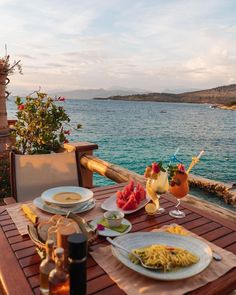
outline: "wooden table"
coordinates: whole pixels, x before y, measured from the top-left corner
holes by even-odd
[[[7,294],[12,295],[21,295],[39,294],[39,267],[40,259],[35,250],[35,246],[31,241],[28,236],[21,236],[12,220],[6,210],[7,206],[2,206],[0,210],[0,278],[3,290],[4,288]],[[173,208],[174,200],[169,196],[163,196],[161,200],[161,205],[167,209],[165,213],[156,217],[146,215],[144,209],[127,216],[133,225],[132,231],[148,231],[161,226],[175,222],[182,225],[186,228],[221,247],[236,254],[236,225],[230,221],[224,220],[186,204],[182,207],[186,213],[186,217],[182,219],[175,219],[169,216],[168,211]],[[88,259],[88,294],[112,295],[125,294],[96,263],[90,256]],[[215,281],[187,294],[204,294],[208,295],[212,294],[217,295],[229,294],[232,290],[236,288],[236,267]],[[110,196],[119,188],[123,188],[122,184],[103,187],[93,189],[96,199],[103,200]],[[94,250],[98,247],[107,243],[104,238],[100,238],[92,248]]]

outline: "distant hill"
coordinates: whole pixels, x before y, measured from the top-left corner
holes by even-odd
[[[157,93],[137,94],[127,95],[111,96],[105,99],[117,100],[138,101],[146,101],[165,102],[188,103],[199,103],[222,104],[228,104],[233,101],[236,101],[236,84],[231,84],[233,85],[222,86],[210,89],[197,91],[178,93],[180,94],[168,93]],[[94,98],[97,99],[102,99],[100,98]]]
[[[50,95],[57,95],[64,96],[67,98],[72,99],[91,99],[96,97],[97,98],[107,98],[111,96],[124,96],[136,94],[141,94],[149,92],[144,90],[138,89],[131,89],[127,88],[117,87],[117,90],[116,88],[106,89],[101,88],[99,89],[81,89],[69,91],[59,91],[56,93],[50,93]]]

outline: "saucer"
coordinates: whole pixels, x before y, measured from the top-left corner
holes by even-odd
[[[104,227],[104,230],[98,230],[98,235],[106,237],[114,237],[123,235],[127,233],[132,229],[132,225],[128,220],[124,218],[122,221],[122,224],[129,225],[129,226],[125,231],[121,233],[113,230],[106,227]],[[99,224],[99,221],[104,217],[100,216],[90,222],[90,224],[94,226],[95,227],[97,227],[97,224]]]

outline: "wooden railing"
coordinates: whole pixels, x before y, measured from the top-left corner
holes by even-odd
[[[85,154],[81,156],[80,161],[82,166],[87,169],[93,172],[112,180],[117,183],[127,182],[131,179],[133,179],[141,183],[145,183],[146,181],[144,177],[143,176],[129,170],[117,165],[108,162],[94,156]]]
[[[97,157],[93,155],[93,151],[99,147],[95,144],[93,144],[86,142],[81,142],[67,145],[68,149],[72,147],[76,149],[77,154],[77,158],[80,160],[79,165],[81,167],[82,175],[83,186],[91,188],[93,185],[93,173],[96,173],[109,179],[117,183],[127,182],[132,179],[145,185],[146,181],[145,177],[139,174],[124,168],[118,165],[108,162]],[[204,200],[192,195],[188,195],[187,197],[181,200],[194,206],[205,210],[209,212],[213,212],[222,217],[236,222],[236,214],[231,210],[222,207]],[[195,186],[198,182],[202,184],[202,189],[207,188],[210,184],[211,191],[214,188],[219,189],[222,193],[229,194],[236,200],[236,195],[228,189],[231,188],[225,184],[200,177],[189,175],[190,186],[192,184]]]

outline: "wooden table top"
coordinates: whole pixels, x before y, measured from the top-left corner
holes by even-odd
[[[1,255],[0,266],[0,275],[1,287],[8,295],[23,295],[40,294],[39,287],[39,267],[40,259],[36,252],[35,247],[28,236],[21,236],[12,220],[6,211],[7,205],[0,207],[0,251]],[[144,209],[126,216],[133,224],[132,232],[141,231],[148,231],[166,224],[175,223],[183,225],[185,228],[223,248],[236,254],[236,225],[228,220],[225,220],[206,212],[195,208],[185,203],[182,207],[187,216],[182,219],[175,219],[169,216],[168,211],[173,208],[175,201],[171,196],[166,195],[161,198],[161,206],[168,210],[159,216],[146,216]],[[125,294],[109,277],[97,263],[89,255],[87,263],[88,267],[87,273],[88,281],[87,285],[89,294],[109,295],[107,294],[118,295]],[[187,294],[211,294],[218,295],[228,294],[236,288],[236,267],[215,281]],[[124,184],[100,187],[93,189],[94,193],[96,199],[103,200],[107,198],[117,191],[117,189],[122,188]],[[91,247],[94,250],[102,245],[106,245],[107,243],[104,238],[100,237],[96,243]]]

